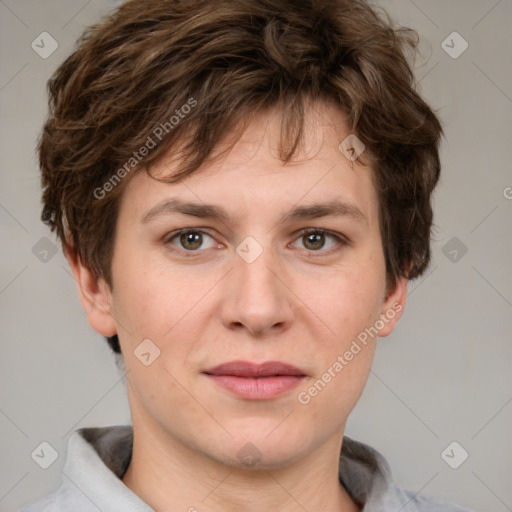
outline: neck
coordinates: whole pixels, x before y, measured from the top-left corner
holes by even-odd
[[[317,450],[285,467],[261,469],[240,468],[227,465],[192,450],[167,436],[163,438],[153,432],[149,435],[148,430],[139,430],[134,423],[134,437],[132,458],[128,469],[123,478],[123,483],[155,510],[160,511],[181,510],[191,512],[233,512],[241,510],[245,512],[259,512],[263,510],[278,510],[282,512],[295,512],[307,510],[323,510],[327,512],[357,512],[362,510],[352,499],[339,480],[338,468],[342,439],[330,440]],[[137,434],[144,431],[143,437]]]

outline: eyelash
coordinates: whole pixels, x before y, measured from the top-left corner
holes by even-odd
[[[318,257],[314,254],[317,253],[321,256],[329,255],[339,251],[348,244],[347,239],[341,235],[322,228],[303,228],[298,234],[294,240],[295,241],[307,235],[314,234],[321,234],[326,235],[336,240],[338,247],[332,248],[328,250],[322,250],[320,249],[316,251],[313,250],[303,249],[309,253],[308,257]],[[184,228],[171,233],[164,239],[164,244],[176,247],[170,242],[184,233],[205,234],[213,239],[212,235],[200,229],[192,228]],[[189,250],[177,248],[171,248],[171,252],[180,252],[187,256],[184,257],[195,257],[206,249]]]

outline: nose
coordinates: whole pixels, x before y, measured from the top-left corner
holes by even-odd
[[[237,254],[234,255],[234,267],[226,281],[220,310],[222,322],[228,329],[245,330],[254,336],[274,335],[290,327],[293,316],[293,294],[289,286],[281,264],[269,248],[265,248],[261,254],[253,261],[247,260]]]

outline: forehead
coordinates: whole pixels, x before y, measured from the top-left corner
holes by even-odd
[[[236,142],[232,144],[231,134],[226,134],[214,151],[214,156],[221,155],[177,183],[166,183],[164,178],[172,176],[180,162],[175,156],[177,151],[171,149],[151,170],[151,177],[145,172],[141,172],[131,178],[122,194],[120,214],[141,217],[151,208],[171,197],[189,202],[218,205],[231,217],[244,218],[258,213],[258,217],[263,220],[266,215],[282,214],[292,206],[323,203],[338,200],[361,210],[372,224],[378,216],[377,199],[371,165],[362,166],[352,158],[346,147],[354,146],[354,135],[349,132],[343,112],[329,104],[317,102],[310,105],[306,113],[303,138],[291,162],[284,164],[279,156],[281,128],[281,112],[277,110],[262,111],[251,115],[247,128]],[[356,146],[355,150],[363,149]]]

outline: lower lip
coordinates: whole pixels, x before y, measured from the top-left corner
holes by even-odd
[[[304,376],[280,376],[255,378],[224,375],[206,375],[210,378],[217,384],[242,398],[256,400],[266,400],[274,398],[296,387],[302,380]]]

